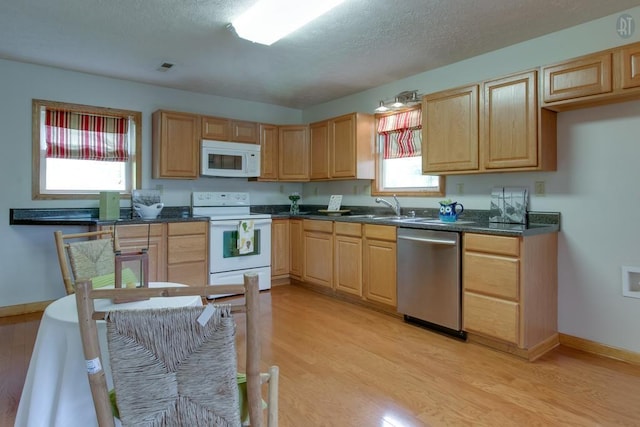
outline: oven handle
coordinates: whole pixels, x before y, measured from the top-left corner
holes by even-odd
[[[237,220],[216,220],[210,221],[210,227],[237,227],[241,220],[239,219]],[[272,221],[269,217],[265,219],[245,219],[247,220],[254,221],[254,227],[262,225],[268,225],[272,223]]]

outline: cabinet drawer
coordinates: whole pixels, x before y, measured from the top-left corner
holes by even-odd
[[[502,255],[519,256],[520,252],[520,239],[516,237],[498,236],[468,233],[464,235],[464,247],[465,251],[474,251],[492,253]]]
[[[154,224],[137,224],[117,226],[115,228],[118,239],[139,238],[146,238],[147,236],[154,237],[162,237],[163,235],[164,224],[160,223],[156,223]],[[102,227],[102,229],[113,229],[112,225],[106,227]]]
[[[206,261],[207,241],[206,236],[202,235],[190,235],[188,236],[173,236],[168,239],[168,263],[170,264],[194,261]]]
[[[193,263],[188,263],[173,265],[169,265],[167,269],[167,280],[171,282],[184,284],[192,286],[205,286],[208,282],[208,277],[206,264],[202,262],[191,262]]]
[[[519,299],[519,269],[520,261],[516,258],[511,258],[475,253],[465,253],[463,260],[463,284],[465,291],[469,290],[510,299],[516,301]]]
[[[511,301],[504,301],[499,299],[476,294],[469,292],[464,292],[464,298],[463,305],[464,309],[463,322],[463,327],[466,331],[479,333],[513,343],[518,345],[519,337],[519,304]]]
[[[171,236],[183,235],[198,234],[205,234],[209,225],[209,222],[177,222],[175,223],[168,223],[168,235]]]
[[[592,55],[564,63],[543,68],[544,102],[552,102],[611,92],[612,88],[612,56],[610,52]]]
[[[335,234],[340,235],[352,236],[357,237],[362,237],[362,225],[355,223],[335,222]]]
[[[364,233],[366,238],[392,241],[396,241],[396,227],[390,226],[377,225],[369,224],[364,224]]]
[[[303,220],[303,229],[306,231],[315,231],[329,233],[333,233],[333,221],[311,220]]]

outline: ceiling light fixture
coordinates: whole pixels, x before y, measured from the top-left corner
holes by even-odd
[[[239,37],[268,46],[340,4],[345,0],[261,0],[232,22],[232,26]]]
[[[393,101],[380,101],[378,107],[374,111],[377,113],[381,113],[386,112],[390,110],[399,110],[403,109],[410,108],[415,105],[421,103],[421,98],[423,95],[418,94],[418,90],[413,90],[411,91],[404,91],[396,95],[393,99]]]

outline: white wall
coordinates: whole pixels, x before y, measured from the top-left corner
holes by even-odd
[[[56,299],[64,294],[53,239],[53,231],[62,227],[34,226],[9,226],[9,208],[98,207],[98,200],[36,201],[31,200],[31,102],[33,98],[142,111],[143,115],[142,135],[143,153],[143,188],[155,188],[158,183],[163,186],[162,200],[169,206],[189,205],[191,191],[251,191],[252,202],[260,204],[288,204],[287,193],[301,190],[300,184],[283,184],[282,194],[279,184],[249,182],[245,179],[204,178],[196,180],[151,180],[151,113],[157,109],[166,109],[214,115],[276,124],[301,123],[301,111],[270,105],[198,94],[34,65],[0,60],[0,158],[0,181],[2,185],[0,206],[0,306],[9,306],[24,303]],[[121,206],[130,206],[129,202],[123,201]],[[63,227],[70,232],[73,228]]]
[[[310,108],[302,112],[217,98],[4,61],[0,61],[0,146],[8,155],[0,156],[0,177],[3,183],[0,217],[0,246],[2,250],[0,278],[0,306],[50,299],[62,296],[62,286],[53,246],[52,227],[8,226],[9,208],[47,206],[53,203],[30,201],[30,101],[35,98],[102,105],[143,111],[147,124],[154,109],[167,108],[278,123],[310,122],[354,111],[371,111],[380,99],[386,99],[403,90],[414,89],[426,93],[519,71],[604,49],[640,40],[638,29],[631,39],[620,39],[614,30],[618,14],[419,75],[352,96]],[[447,177],[448,196],[473,209],[488,209],[490,187],[497,185],[523,185],[532,188],[534,181],[545,180],[547,193],[544,197],[531,196],[531,210],[562,212],[562,228],[559,241],[559,328],[561,332],[640,353],[640,330],[637,326],[640,299],[622,298],[620,266],[626,265],[640,266],[638,211],[640,203],[635,184],[640,181],[640,172],[636,165],[640,155],[640,101],[562,113],[558,117],[558,172],[496,174]],[[368,181],[329,183],[286,184],[281,194],[280,184],[248,183],[233,180],[155,181],[149,179],[149,125],[143,136],[145,146],[145,188],[153,188],[157,182],[164,185],[167,203],[171,205],[188,204],[188,194],[193,190],[237,189],[251,191],[255,203],[287,203],[286,193],[303,190],[303,203],[327,203],[330,194],[344,194],[344,204],[376,205],[368,192]],[[437,198],[401,198],[404,206],[437,207]],[[640,7],[628,11],[638,24],[640,20]],[[55,206],[81,206],[79,202],[59,203]],[[456,194],[457,183],[464,184],[464,194]]]

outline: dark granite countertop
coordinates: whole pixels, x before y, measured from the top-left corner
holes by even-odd
[[[73,225],[80,226],[96,226],[116,223],[121,224],[138,224],[189,221],[209,221],[207,217],[197,217],[192,216],[190,207],[164,207],[158,218],[151,220],[144,220],[133,213],[131,209],[127,208],[121,208],[120,213],[120,218],[116,220],[101,220],[99,217],[99,208],[72,209],[66,208],[48,209],[10,209],[10,225],[52,225],[69,226]]]
[[[466,210],[458,222],[452,223],[417,222],[399,221],[393,219],[388,209],[376,207],[363,206],[343,207],[349,213],[338,216],[331,216],[317,212],[327,206],[301,206],[301,213],[292,216],[288,211],[289,205],[264,205],[260,206],[252,206],[251,211],[255,213],[268,213],[275,219],[298,218],[363,223],[395,226],[399,227],[461,232],[473,232],[489,234],[516,236],[526,236],[560,231],[560,212],[528,212],[526,225],[516,224],[490,223],[488,211],[478,210]],[[119,220],[100,220],[98,208],[74,209],[63,208],[55,209],[10,209],[10,225],[27,225],[94,226],[117,223],[119,224],[154,223],[188,221],[209,221],[208,217],[192,216],[190,206],[165,207],[158,218],[153,220],[144,220],[138,217],[134,217],[131,208],[121,208]],[[438,219],[438,210],[434,208],[403,208],[403,215],[413,211],[417,218]],[[374,219],[367,215],[372,215],[390,218]]]

